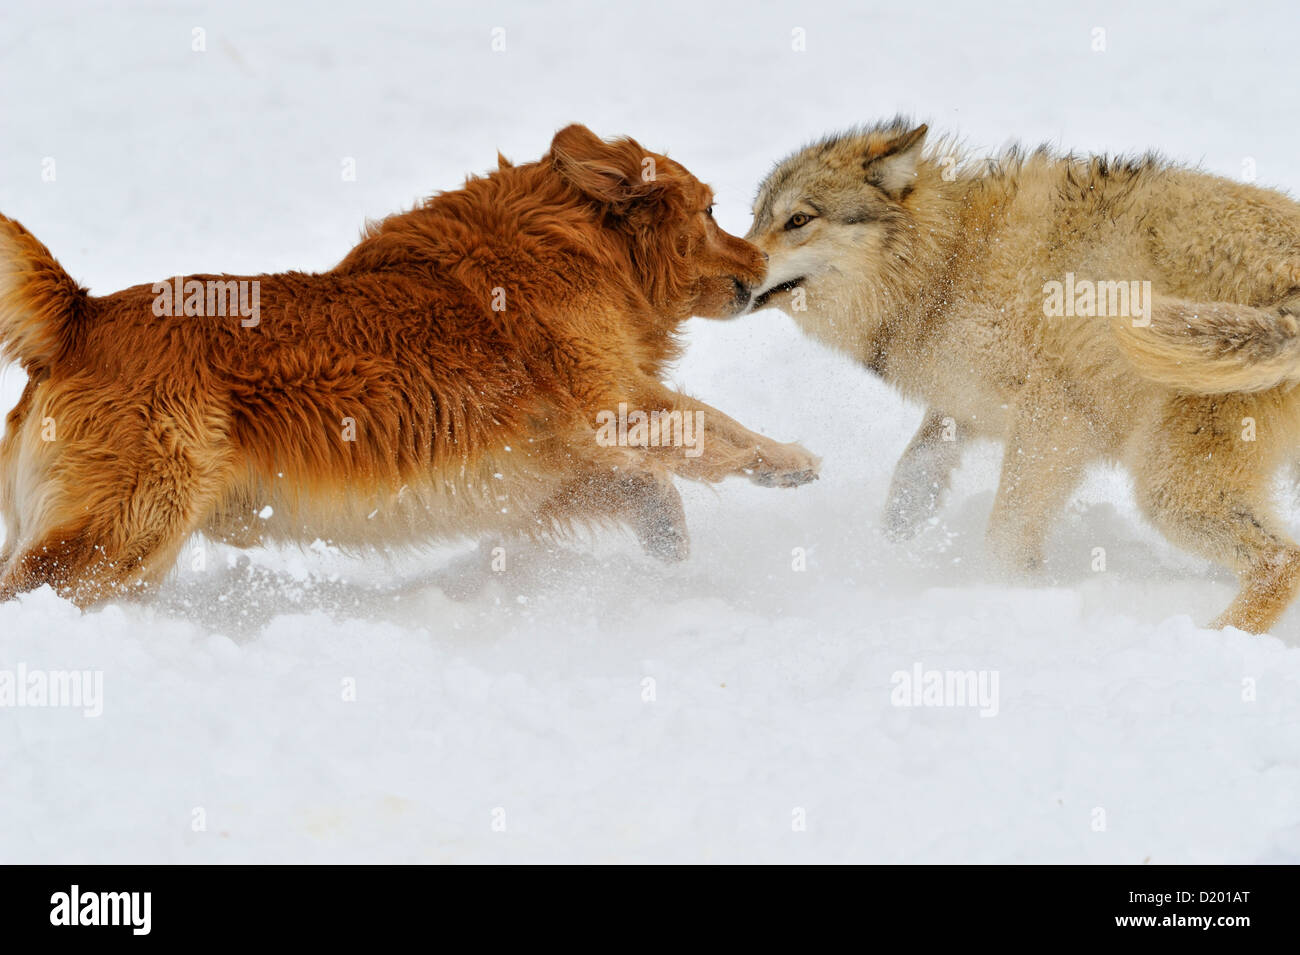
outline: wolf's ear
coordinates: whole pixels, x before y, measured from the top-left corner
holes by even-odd
[[[642,180],[642,158],[646,155],[641,147],[629,138],[606,143],[582,124],[573,124],[559,131],[552,140],[551,153],[556,168],[562,177],[586,196],[613,205],[621,205],[646,196],[653,186],[653,180]]]
[[[915,183],[918,162],[929,126],[923,124],[909,132],[887,139],[873,141],[863,162],[867,182],[878,187],[892,198],[901,198],[909,192]]]

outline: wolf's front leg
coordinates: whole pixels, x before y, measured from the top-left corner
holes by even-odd
[[[892,540],[901,541],[912,538],[919,530],[923,523],[933,515],[950,483],[952,473],[960,462],[966,439],[959,429],[954,418],[931,408],[895,468],[888,495],[885,514],[885,532]]]
[[[674,472],[690,479],[717,482],[729,475],[742,475],[758,485],[770,487],[795,487],[817,479],[820,459],[796,443],[781,443],[749,430],[729,416],[705,403],[655,383],[645,387],[631,406],[659,416],[659,446],[651,448],[659,462]],[[679,416],[682,424],[681,432],[677,430]],[[668,437],[663,436],[665,427],[669,429]],[[679,433],[687,439],[678,442]]]
[[[991,554],[1014,572],[1036,572],[1043,566],[1045,544],[1051,520],[1058,515],[1082,477],[1090,453],[1078,437],[1082,416],[1050,391],[1036,389],[1033,395],[1023,395],[1017,407],[1017,414],[1004,453],[1001,475],[987,532]]]

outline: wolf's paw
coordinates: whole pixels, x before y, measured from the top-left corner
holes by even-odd
[[[909,488],[905,490],[894,490],[886,503],[883,530],[889,540],[899,543],[913,539],[936,512],[939,496],[935,488]]]
[[[1007,582],[1018,585],[1037,585],[1048,581],[1047,562],[1043,553],[1041,543],[1032,543],[1000,533],[998,528],[991,527],[986,537],[986,546],[992,566]]]
[[[890,500],[886,507],[883,531],[887,539],[895,543],[901,543],[914,539],[925,524],[928,514],[908,501]]]
[[[796,487],[816,480],[821,459],[796,443],[766,445],[759,448],[759,464],[746,472],[753,483],[766,487]]]

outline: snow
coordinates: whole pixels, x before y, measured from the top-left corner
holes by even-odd
[[[1000,452],[987,445],[970,453],[943,514],[913,543],[893,545],[877,529],[890,471],[921,415],[846,359],[803,339],[786,317],[771,312],[728,323],[693,322],[675,381],[755,429],[823,454],[823,479],[800,490],[683,486],[695,552],[686,564],[665,568],[642,556],[630,536],[606,532],[558,549],[512,553],[502,574],[469,545],[357,561],[328,547],[241,553],[196,541],[155,603],[111,605],[85,614],[44,589],[0,606],[0,669],[102,672],[102,716],[71,707],[0,708],[0,862],[470,861],[1300,862],[1300,614],[1292,611],[1269,638],[1201,628],[1232,598],[1232,576],[1174,548],[1137,516],[1125,476],[1098,470],[1079,493],[1051,538],[1052,579],[1039,586],[1010,585],[988,568],[982,542]],[[987,150],[1014,138],[1083,150],[1160,150],[1226,175],[1299,188],[1296,89],[1287,4],[1039,5],[742,3],[371,3],[361,4],[75,4],[7,10],[0,45],[0,209],[23,222],[96,292],[185,272],[329,268],[355,240],[362,223],[493,166],[497,150],[520,161],[541,155],[555,129],[573,120],[668,151],[717,188],[720,223],[743,234],[754,187],[773,161],[823,132],[904,110]],[[917,669],[997,675],[996,716],[971,706],[894,706],[899,681]],[[10,367],[0,383],[0,408],[17,400],[23,373]],[[1106,548],[1106,571],[1093,571],[1093,548]],[[794,28],[805,30],[806,52],[791,50]]]

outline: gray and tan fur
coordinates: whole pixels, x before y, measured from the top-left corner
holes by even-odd
[[[1282,193],[1228,180],[1148,156],[1135,159],[1060,156],[1045,148],[977,163],[947,140],[926,147],[926,129],[897,119],[816,142],[778,164],[759,190],[749,239],[770,256],[769,273],[754,306],[785,308],[809,334],[849,353],[908,397],[929,409],[897,468],[887,504],[887,528],[899,538],[913,534],[938,504],[967,439],[981,435],[1004,441],[1006,451],[989,529],[991,549],[1017,568],[1041,565],[1046,533],[1091,461],[1119,462],[1132,472],[1141,509],[1173,542],[1236,570],[1242,590],[1216,623],[1264,632],[1278,619],[1300,584],[1300,551],[1279,522],[1270,499],[1272,476],[1300,447],[1300,205]],[[1090,283],[1150,283],[1150,301],[1132,301],[1123,315],[1047,316],[1049,286],[1068,277]]]

